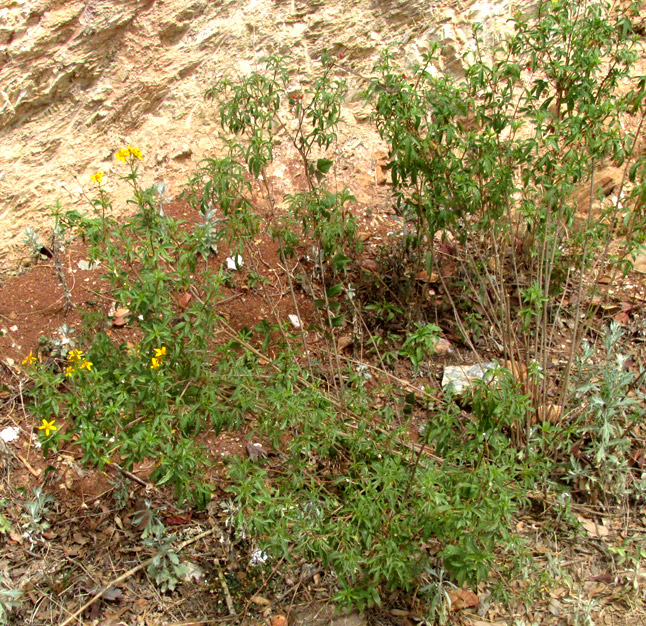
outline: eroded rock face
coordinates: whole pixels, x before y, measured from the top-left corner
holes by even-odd
[[[93,193],[89,176],[99,168],[107,174],[104,181],[114,200],[115,209],[125,210],[128,191],[112,155],[127,142],[141,149],[144,155],[144,185],[164,179],[176,193],[197,161],[213,152],[218,129],[213,107],[202,95],[218,73],[243,74],[252,70],[261,58],[271,54],[290,54],[293,68],[304,77],[315,71],[322,48],[343,56],[343,65],[359,73],[368,73],[384,47],[392,44],[405,62],[418,60],[425,46],[434,38],[442,43],[448,71],[460,72],[459,57],[468,43],[473,19],[485,24],[487,38],[498,37],[508,28],[506,20],[519,5],[510,6],[508,0],[468,0],[461,2],[415,0],[186,0],[7,0],[0,12],[0,270],[15,266],[24,252],[23,229],[49,222],[48,206],[59,200],[67,208],[88,208],[87,194]],[[364,86],[357,74],[346,74],[352,94]],[[353,136],[352,128],[344,129],[344,138]],[[365,125],[355,133],[373,132]],[[349,113],[350,127],[357,119]],[[351,107],[362,107],[356,99]]]

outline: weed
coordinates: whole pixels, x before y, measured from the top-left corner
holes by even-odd
[[[15,589],[11,589],[6,583],[4,577],[0,576],[0,624],[4,625],[8,624],[12,613],[21,606],[20,597],[23,595],[21,591]]]
[[[156,551],[147,571],[148,576],[154,580],[161,592],[174,591],[177,584],[185,577],[189,570],[188,566],[180,561],[180,556],[172,549],[175,538],[167,536],[165,526],[150,507],[150,503],[146,503],[146,508],[141,511],[139,515],[134,517],[134,524],[140,524],[144,519],[146,523],[141,536],[143,545]]]
[[[32,543],[43,541],[43,533],[50,528],[50,524],[47,520],[46,517],[49,512],[49,505],[55,501],[53,497],[43,492],[42,488],[38,487],[33,490],[34,499],[23,503],[25,511],[22,515],[23,522],[22,526],[24,530],[23,533]]]
[[[441,330],[436,324],[425,324],[415,323],[415,330],[408,333],[400,350],[400,354],[409,358],[413,366],[414,371],[418,372],[424,359],[433,354],[438,341]]]

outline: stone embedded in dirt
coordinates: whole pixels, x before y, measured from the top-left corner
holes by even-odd
[[[131,313],[129,309],[124,307],[119,307],[114,311],[113,326],[117,327],[121,327],[126,325],[129,317]]]
[[[0,439],[7,443],[14,441],[19,438],[20,430],[18,427],[8,427],[0,431]]]
[[[434,348],[434,354],[442,356],[448,354],[452,353],[454,350],[452,344],[445,338],[441,337],[438,341]]]
[[[182,578],[183,582],[199,582],[204,576],[204,570],[198,565],[189,561],[185,561],[183,564],[184,568],[184,574]]]
[[[340,336],[337,340],[337,349],[338,351],[342,351],[347,347],[352,344],[354,338],[350,335],[342,335],[344,336]]]
[[[234,257],[228,257],[226,260],[228,270],[236,271],[243,267],[243,259],[241,255],[237,255]]]
[[[642,253],[644,254],[637,255],[633,263],[633,270],[639,273],[646,274],[646,253]]]
[[[259,549],[255,549],[252,553],[250,557],[249,564],[252,565],[259,565],[265,563],[269,558],[268,554],[264,551]]]
[[[80,270],[85,271],[87,271],[95,268],[100,265],[100,261],[96,261],[92,263],[86,260],[80,260],[77,262],[77,266]]]
[[[624,178],[624,169],[612,166],[608,166],[595,173],[594,178],[594,192],[592,196],[593,205],[599,195],[607,197],[620,187]],[[591,199],[592,185],[591,181],[580,186],[576,193],[577,211],[580,218],[587,219]]]
[[[460,395],[477,380],[482,380],[488,370],[496,366],[495,362],[483,362],[470,365],[450,366],[445,366],[442,381],[442,388],[445,389],[451,384],[455,393]]]
[[[174,160],[180,160],[187,159],[194,153],[188,144],[182,144],[182,146],[172,154],[171,158]]]

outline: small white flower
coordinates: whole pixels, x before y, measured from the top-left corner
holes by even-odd
[[[257,565],[265,563],[269,558],[266,552],[262,550],[258,549],[251,553],[250,562],[251,565]]]

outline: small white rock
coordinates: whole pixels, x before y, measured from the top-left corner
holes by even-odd
[[[9,442],[14,441],[19,438],[20,430],[18,427],[8,427],[0,431],[0,438],[5,442]]]
[[[493,362],[483,362],[470,365],[450,366],[445,367],[441,384],[443,389],[451,385],[457,395],[462,394],[466,388],[470,386],[477,380],[482,380],[489,369],[493,368],[496,364]]]
[[[295,328],[301,328],[301,322],[298,316],[293,314],[289,314],[288,316],[290,321]]]
[[[96,261],[93,263],[88,262],[90,261],[84,260],[79,260],[77,264],[78,268],[81,270],[85,271],[93,269],[98,266],[100,265],[100,261]]]
[[[243,265],[243,259],[241,255],[238,255],[234,257],[228,257],[226,260],[227,264],[227,268],[234,271],[240,269]]]

